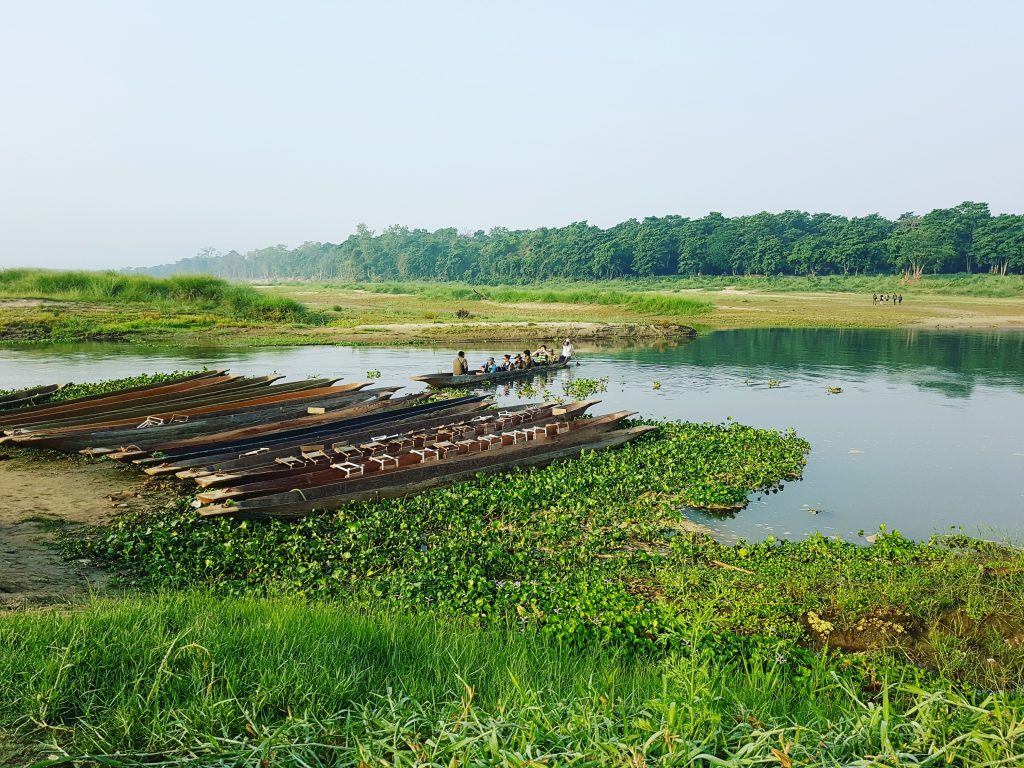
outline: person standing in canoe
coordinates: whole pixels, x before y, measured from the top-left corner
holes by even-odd
[[[568,362],[573,357],[575,350],[570,338],[566,337],[563,343],[562,350],[559,362]]]
[[[464,351],[459,351],[456,358],[454,359],[452,368],[454,376],[469,374],[469,368],[468,361],[466,360]]]

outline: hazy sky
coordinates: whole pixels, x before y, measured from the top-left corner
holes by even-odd
[[[1024,2],[998,2],[598,2],[144,2],[0,0],[0,266],[115,267],[171,262],[210,245],[225,251],[315,240],[341,241],[362,221],[377,230],[394,223],[429,229],[556,226],[582,219],[605,227],[632,216],[721,212],[730,215],[791,208],[847,214],[921,212],[967,200],[989,201],[994,212],[1024,212]]]

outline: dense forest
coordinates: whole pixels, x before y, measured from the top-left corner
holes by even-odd
[[[514,231],[501,228],[462,234],[452,227],[431,231],[394,225],[377,234],[362,225],[341,244],[308,242],[292,250],[280,245],[241,254],[235,251],[223,254],[211,248],[174,264],[139,270],[154,275],[201,273],[242,280],[300,279],[321,281],[454,280],[473,282],[535,281],[554,278],[583,280],[674,275],[759,275],[902,274],[914,278],[927,273],[988,272],[1003,274],[1024,272],[1024,215],[991,215],[987,203],[968,202],[922,215],[907,213],[893,221],[876,214],[851,218],[830,214],[787,211],[729,218],[714,212],[697,219],[672,216],[631,219],[604,230],[582,221],[564,227]]]

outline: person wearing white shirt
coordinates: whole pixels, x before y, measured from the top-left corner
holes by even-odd
[[[566,337],[563,343],[560,362],[568,362],[570,358],[574,355],[574,347],[569,337]]]

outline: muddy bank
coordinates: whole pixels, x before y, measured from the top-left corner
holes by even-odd
[[[7,449],[0,452],[0,488],[0,610],[74,602],[105,588],[109,574],[82,561],[64,561],[56,546],[60,536],[72,536],[83,527],[105,523],[115,512],[159,504],[165,501],[159,492],[145,489],[146,479],[110,462],[90,461],[61,457],[29,456]]]

